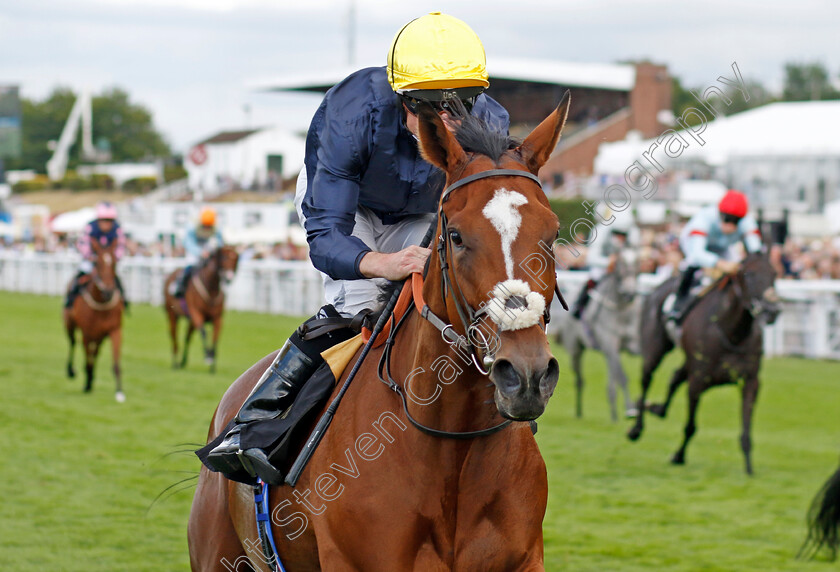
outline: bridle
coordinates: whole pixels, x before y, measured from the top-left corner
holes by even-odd
[[[453,325],[433,313],[422,298],[422,278],[414,274],[403,287],[412,287],[413,297],[408,309],[399,319],[391,330],[380,358],[378,369],[379,379],[400,396],[408,420],[421,431],[435,437],[465,440],[493,434],[508,426],[512,420],[507,420],[487,429],[465,432],[452,432],[439,430],[423,425],[410,415],[404,388],[393,379],[391,372],[391,355],[397,333],[414,306],[423,318],[440,331],[442,339],[459,355],[468,354],[473,364],[482,375],[488,375],[492,357],[486,352],[483,363],[479,362],[472,336],[480,336],[485,350],[487,340],[479,326],[479,321],[488,314],[486,304],[476,310],[467,302],[455,276],[450,276],[449,258],[452,254],[452,243],[443,206],[453,191],[478,180],[493,177],[517,176],[527,178],[541,185],[539,178],[529,172],[512,169],[492,169],[471,175],[452,183],[442,193],[438,215],[441,232],[438,238],[437,252],[442,276],[441,283],[443,304],[446,305],[447,293],[451,292],[455,307],[466,335],[461,335],[456,332]],[[555,280],[555,292],[564,308],[569,310]],[[548,324],[550,316],[548,303],[543,316],[544,323]]]
[[[426,306],[420,309],[423,317],[441,331],[442,338],[451,345],[458,344],[464,346],[468,351],[475,366],[482,375],[488,375],[492,357],[486,354],[480,364],[473,339],[480,336],[484,352],[487,351],[487,340],[480,327],[480,322],[487,314],[487,305],[482,305],[477,311],[467,302],[456,277],[449,272],[450,266],[449,259],[452,255],[452,241],[443,207],[452,192],[473,182],[490,177],[523,177],[531,180],[541,187],[541,183],[538,177],[530,172],[514,169],[492,169],[470,175],[451,184],[444,191],[440,199],[439,216],[441,232],[438,237],[437,250],[441,273],[442,301],[446,304],[447,294],[451,292],[455,308],[467,336],[461,336],[454,331],[454,327],[437,316]],[[564,308],[569,309],[554,279],[554,290]],[[550,303],[546,305],[543,318],[546,326],[550,320]],[[524,303],[515,296],[510,298],[515,304]]]

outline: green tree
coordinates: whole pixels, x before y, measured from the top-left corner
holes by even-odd
[[[112,88],[92,98],[93,132],[94,143],[107,142],[113,161],[134,161],[170,156],[170,150],[162,135],[155,129],[151,112],[143,106],[130,101],[128,93],[118,88]],[[22,98],[22,157],[7,162],[8,169],[33,169],[43,173],[47,162],[54,152],[49,147],[49,142],[58,140],[76,100],[76,95],[71,89],[58,87],[44,101],[38,101]],[[73,169],[80,163],[80,129],[76,140],[69,154],[68,168]]]
[[[170,156],[170,150],[162,135],[155,130],[151,112],[142,105],[131,103],[128,93],[119,88],[113,88],[92,99],[93,126],[94,143],[104,138],[109,143],[113,161],[138,161]]]
[[[773,102],[775,98],[759,81],[751,79],[745,79],[745,87],[750,97],[747,102],[741,91],[734,88],[728,88],[724,91],[731,101],[729,105],[715,97],[712,101],[718,111],[726,115],[731,115]],[[699,95],[703,94],[705,87],[683,87],[679,78],[675,77],[671,79],[673,83],[672,96],[672,109],[675,116],[679,118],[685,110],[692,107],[699,109],[705,114],[704,110],[692,93]],[[689,125],[695,125],[702,120],[695,115],[691,114],[687,117]]]
[[[798,101],[821,100],[840,99],[840,92],[831,84],[827,70],[820,62],[799,64],[789,62],[785,66],[785,79],[782,97],[784,101]]]

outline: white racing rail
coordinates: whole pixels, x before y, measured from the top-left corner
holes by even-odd
[[[775,287],[783,300],[782,312],[774,325],[765,327],[765,355],[786,355],[825,359],[840,359],[840,281],[830,280],[797,281],[778,280]],[[310,316],[323,304],[323,290],[321,276],[308,261],[287,261],[266,259],[241,261],[236,276],[227,291],[227,308],[263,313]],[[78,265],[79,255],[69,253],[49,254],[0,250],[0,290],[57,296],[62,296]],[[119,272],[131,302],[161,305],[163,298],[163,282],[170,271],[184,264],[183,259],[169,258],[131,257],[120,261]],[[558,272],[558,281],[565,297],[572,304],[587,276],[586,272]],[[641,275],[639,279],[640,294],[649,293],[662,279],[654,275]],[[556,301],[552,311],[559,311]]]

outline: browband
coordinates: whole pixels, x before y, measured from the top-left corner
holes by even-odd
[[[531,179],[541,186],[542,186],[540,179],[535,175],[529,172],[515,169],[494,169],[473,174],[457,181],[449,186],[445,189],[441,198],[441,204],[445,202],[451,192],[465,185],[484,178],[503,176],[519,176]]]

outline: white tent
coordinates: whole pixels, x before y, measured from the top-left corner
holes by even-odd
[[[74,211],[69,211],[56,216],[51,223],[51,231],[59,233],[72,233],[81,232],[88,223],[95,219],[95,209],[91,207],[87,207]]]

